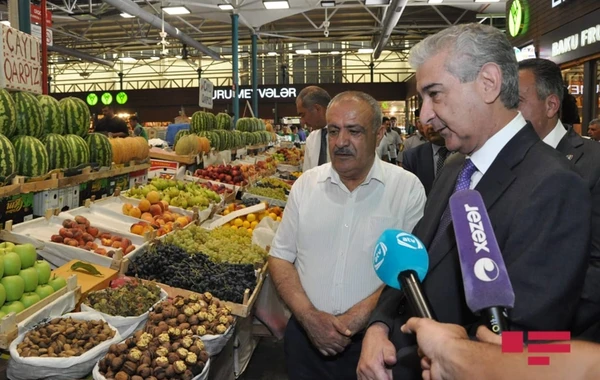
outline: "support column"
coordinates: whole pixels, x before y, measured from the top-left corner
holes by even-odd
[[[587,135],[588,125],[590,121],[594,118],[594,113],[597,106],[596,81],[597,76],[596,61],[591,60],[584,63],[583,88],[583,105],[581,118],[582,120],[582,125],[581,130],[583,136]]]
[[[202,77],[202,70],[203,69],[199,68],[195,71],[197,71],[198,77],[199,83],[200,81],[200,80]],[[200,82],[199,85],[200,87]]]
[[[118,75],[119,77],[120,91],[123,91],[123,80],[124,76],[123,72],[119,72]]]
[[[233,101],[234,125],[236,125],[239,118],[239,78],[238,45],[238,37],[239,39],[238,30],[238,20],[239,16],[235,13],[231,15],[232,25],[232,55],[233,89]]]
[[[41,61],[42,77],[41,81],[42,85],[42,94],[49,94],[48,77],[48,62],[47,43],[46,32],[47,34],[46,15],[46,11],[47,7],[46,4],[46,0],[41,0],[41,47],[42,51],[41,56]]]
[[[374,83],[374,64],[372,61],[369,65],[370,71],[371,83]]]
[[[258,112],[258,78],[257,74],[258,68],[258,49],[257,42],[258,36],[254,33],[252,36],[252,64],[251,71],[252,93],[252,107],[255,117],[259,117]]]
[[[30,8],[30,0],[18,0],[18,15],[19,23],[18,27],[20,31],[31,34]]]

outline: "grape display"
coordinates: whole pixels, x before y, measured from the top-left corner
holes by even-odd
[[[246,198],[241,201],[244,206],[249,207],[256,205],[262,202],[257,198]]]
[[[264,197],[281,200],[283,201],[287,201],[288,196],[284,189],[280,188],[272,188],[255,186],[248,189],[247,192],[248,193]]]
[[[242,303],[245,289],[254,289],[257,281],[253,265],[247,264],[214,263],[209,257],[200,252],[190,255],[182,248],[170,243],[158,242],[150,247],[143,253],[132,259],[127,275],[163,283],[170,286],[189,290],[199,293],[209,292],[219,299],[236,303]]]

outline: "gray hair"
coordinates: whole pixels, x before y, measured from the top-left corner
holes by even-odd
[[[539,100],[544,100],[551,95],[556,95],[562,104],[564,96],[564,88],[561,70],[555,63],[549,60],[538,58],[531,59],[527,59],[519,62],[519,70],[530,70],[534,76],[537,96]]]
[[[512,47],[505,34],[498,29],[488,25],[482,25],[478,23],[472,23],[452,26],[434,35],[428,37],[413,47],[410,52],[409,62],[412,67],[417,69],[433,56],[442,52],[449,51],[445,64],[446,70],[464,83],[474,81],[484,65],[488,63],[495,63],[500,67],[502,74],[502,81],[500,93],[500,98],[507,109],[517,109],[519,102],[518,71],[516,56]]]
[[[378,102],[370,95],[363,92],[357,91],[346,91],[336,95],[329,104],[328,109],[338,102],[348,99],[355,100],[366,103],[369,107],[371,111],[370,119],[369,124],[373,133],[376,134],[381,126],[383,114],[380,106]]]
[[[589,122],[589,125],[600,125],[600,118],[597,118],[592,120]]]
[[[297,95],[297,100],[300,100],[303,107],[305,108],[309,108],[316,104],[326,108],[331,100],[331,97],[328,92],[321,88],[317,86],[308,86],[301,90],[298,96]]]

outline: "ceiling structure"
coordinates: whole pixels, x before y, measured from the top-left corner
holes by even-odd
[[[440,4],[429,4],[429,0],[381,0],[382,5],[365,5],[364,0],[336,0],[335,6],[323,8],[319,0],[289,0],[290,9],[280,10],[266,10],[261,0],[138,0],[47,0],[48,7],[52,12],[53,24],[51,28],[55,45],[61,48],[68,48],[103,60],[114,61],[119,57],[127,56],[140,59],[158,55],[163,47],[159,45],[162,19],[178,33],[189,37],[187,46],[178,38],[167,36],[168,48],[172,53],[180,55],[185,45],[184,57],[209,57],[211,53],[222,59],[230,59],[231,49],[231,13],[239,14],[239,42],[241,50],[249,51],[252,33],[258,35],[259,53],[274,51],[281,53],[292,53],[297,48],[308,47],[314,52],[321,46],[334,46],[322,43],[345,43],[345,49],[375,48],[382,32],[386,30],[386,12],[403,3],[407,3],[384,48],[393,51],[405,51],[425,37],[453,24],[468,22],[484,22],[502,28],[506,27],[504,17],[506,0],[481,2],[470,0],[445,0]],[[175,16],[163,14],[161,7],[182,5],[190,9],[190,14]],[[144,17],[124,18],[120,15],[125,6],[138,8]],[[86,21],[75,20],[73,14],[94,14],[93,19]],[[231,4],[235,10],[223,11],[217,5],[226,3]],[[68,59],[63,51],[51,53],[59,60]],[[0,5],[1,18],[7,19],[6,3]],[[153,18],[154,26],[147,23],[148,17]]]

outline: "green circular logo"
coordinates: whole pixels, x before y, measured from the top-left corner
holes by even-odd
[[[514,0],[510,8],[509,13],[508,22],[509,32],[512,37],[516,37],[520,32],[522,28],[524,19],[523,14],[523,7],[520,0]]]
[[[94,93],[90,93],[89,95],[88,93],[86,100],[88,105],[91,106],[95,106],[98,102],[98,96]]]
[[[122,91],[116,94],[116,102],[121,105],[122,105],[126,103],[128,99],[128,95],[124,92]]]
[[[107,93],[103,93],[101,97],[101,102],[105,105],[109,105],[112,103],[113,99],[112,95],[110,93],[106,92]]]

